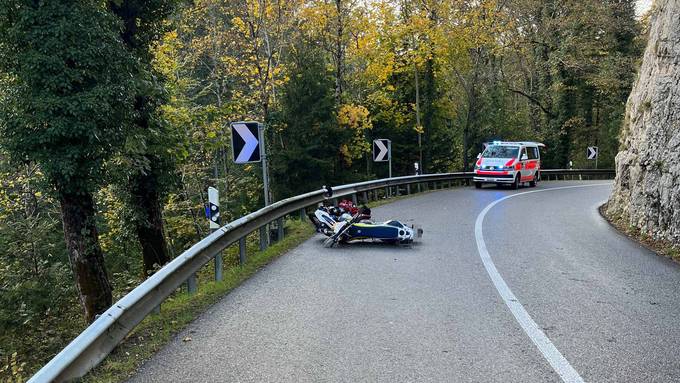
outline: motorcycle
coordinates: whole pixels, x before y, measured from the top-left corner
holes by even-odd
[[[423,229],[415,225],[409,226],[396,220],[389,221],[382,223],[376,223],[370,220],[370,209],[366,207],[358,209],[349,201],[342,201],[338,207],[319,206],[315,212],[307,215],[315,226],[317,231],[329,237],[324,242],[324,247],[332,247],[339,243],[345,243],[368,240],[394,244],[409,244],[422,237]],[[356,212],[351,216],[350,212]]]

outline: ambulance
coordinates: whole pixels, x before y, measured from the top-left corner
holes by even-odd
[[[491,183],[500,186],[504,184],[509,184],[516,190],[520,185],[528,183],[530,187],[535,187],[540,178],[540,152],[539,148],[545,147],[545,144],[534,142],[517,142],[495,141],[486,144],[485,150],[477,156],[477,160],[474,169],[474,173],[473,180],[476,188],[481,188],[484,183]]]

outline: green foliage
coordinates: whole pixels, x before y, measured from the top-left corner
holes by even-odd
[[[640,26],[634,15],[634,1],[569,1],[558,3],[529,0],[519,0],[510,7],[514,13],[521,15],[520,22],[525,32],[517,37],[532,50],[519,49],[517,64],[522,66],[510,86],[521,90],[532,102],[532,113],[538,113],[539,118],[530,117],[538,136],[549,145],[544,164],[550,167],[565,167],[569,161],[573,161],[575,167],[589,167],[595,165],[585,159],[586,146],[600,146],[600,166],[612,167],[618,144],[618,133],[623,120],[625,101],[630,91],[635,74],[636,63],[641,53]]]
[[[0,376],[8,376],[7,381],[12,382],[20,383],[24,382],[24,370],[27,362],[19,362],[18,358],[18,354],[15,352],[0,364]]]
[[[352,132],[346,129],[340,129],[335,120],[334,106],[333,81],[327,69],[326,63],[319,51],[302,46],[295,51],[290,70],[291,80],[284,87],[281,115],[271,117],[275,122],[276,131],[271,136],[274,142],[270,147],[273,152],[271,159],[272,177],[275,181],[276,195],[283,197],[297,194],[318,188],[325,184],[337,184],[343,180],[343,163],[341,159],[341,146],[353,136]]]
[[[0,107],[3,118],[0,130],[3,145],[16,161],[32,160],[39,164],[48,181],[63,191],[77,193],[83,190],[93,190],[101,175],[101,163],[111,156],[125,139],[125,129],[133,96],[130,78],[132,59],[124,49],[118,37],[118,25],[115,18],[95,2],[74,1],[10,2],[0,4],[0,23],[3,27],[0,36],[0,70],[3,74]]]

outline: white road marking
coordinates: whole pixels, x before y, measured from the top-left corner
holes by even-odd
[[[528,191],[506,196],[487,205],[478,216],[475,223],[475,236],[479,254],[486,270],[495,287],[505,303],[519,324],[562,380],[566,383],[581,383],[585,381],[559,351],[535,322],[511,290],[498,271],[487,249],[483,236],[482,228],[484,219],[489,210],[499,203],[510,198],[533,193],[574,188],[604,186],[610,186],[612,183],[602,183],[600,184],[578,185]]]

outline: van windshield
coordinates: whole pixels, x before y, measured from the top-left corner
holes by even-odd
[[[482,155],[485,158],[516,158],[518,154],[519,147],[515,146],[491,145],[485,149]]]

